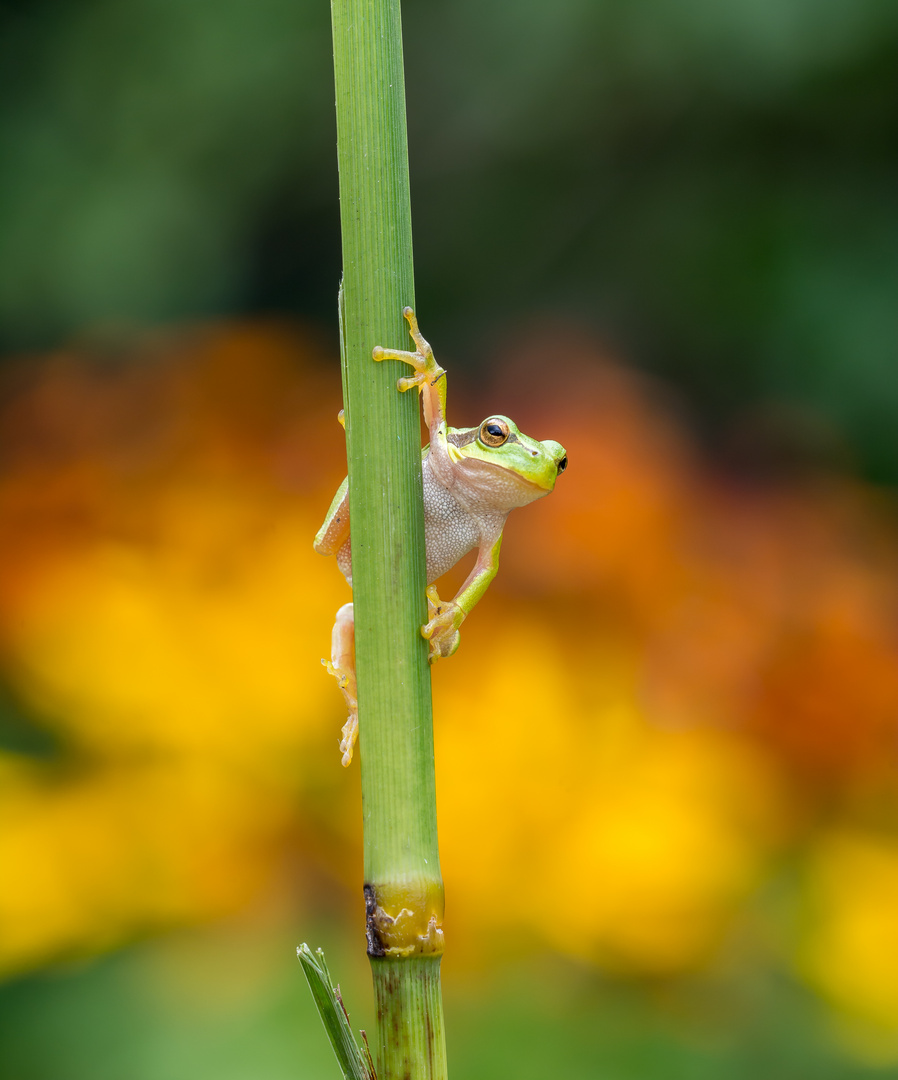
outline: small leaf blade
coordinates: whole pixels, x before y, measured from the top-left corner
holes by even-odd
[[[354,1037],[339,988],[333,982],[322,950],[318,949],[314,954],[307,944],[303,943],[297,949],[297,955],[307,979],[315,1003],[345,1080],[377,1080],[369,1054],[364,1054]]]

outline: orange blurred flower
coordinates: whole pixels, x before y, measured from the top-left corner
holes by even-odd
[[[898,998],[865,927],[889,937],[890,839],[874,845],[832,824],[862,814],[875,825],[893,816],[898,700],[895,527],[886,499],[845,478],[744,485],[702,463],[676,416],[649,384],[598,358],[591,343],[566,341],[563,379],[543,362],[560,337],[532,334],[496,360],[496,386],[478,392],[537,436],[563,440],[572,466],[552,497],[511,518],[498,579],[463,630],[461,651],[435,671],[439,805],[450,943],[472,963],[524,941],[563,950],[620,972],[666,976],[707,962],[787,851],[812,851],[808,881],[819,915],[801,945],[801,970],[841,1007],[898,1024]],[[7,751],[2,758],[0,968],[16,970],[68,953],[105,949],[145,930],[214,917],[273,891],[303,899],[306,880],[358,891],[357,781],[338,767],[341,700],[317,662],[327,652],[333,611],[348,597],[340,575],[311,550],[311,540],[343,471],[338,372],[320,363],[320,348],[292,327],[246,324],[159,334],[127,347],[125,363],[108,345],[22,362],[7,373],[8,404],[0,427],[0,665],[15,699],[60,742],[57,754],[43,761]]]

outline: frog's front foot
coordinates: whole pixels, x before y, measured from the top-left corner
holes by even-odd
[[[426,591],[428,603],[429,620],[421,630],[422,636],[429,641],[430,648],[429,657],[431,665],[440,658],[450,656],[458,649],[460,642],[459,628],[465,617],[465,611],[454,600],[441,601],[434,585],[429,585]]]
[[[395,359],[409,364],[416,370],[414,375],[400,378],[397,384],[400,391],[404,392],[415,387],[422,387],[427,381],[433,386],[446,372],[436,363],[432,348],[420,332],[415,314],[411,307],[405,307],[402,312],[409,324],[410,334],[417,349],[414,353],[396,350],[388,350],[376,345],[371,353],[374,360]]]

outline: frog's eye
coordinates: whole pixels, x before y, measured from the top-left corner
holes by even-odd
[[[508,439],[509,433],[508,425],[504,421],[497,418],[491,418],[483,422],[480,431],[480,440],[486,445],[490,447],[499,447]]]

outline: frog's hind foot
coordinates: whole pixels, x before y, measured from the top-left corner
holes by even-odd
[[[358,733],[358,720],[357,711],[349,716],[341,731],[342,738],[340,744],[340,750],[342,755],[341,760],[342,767],[348,767],[352,760],[353,752]]]
[[[336,679],[349,711],[349,716],[341,731],[340,751],[342,764],[345,768],[351,763],[358,732],[358,709],[354,651],[354,627],[353,604],[346,604],[338,611],[332,634],[332,660],[321,660],[328,673]]]
[[[347,768],[351,762],[358,732],[358,707],[356,698],[349,688],[350,684],[355,685],[354,672],[345,671],[330,661],[322,659],[322,663],[328,673],[336,679],[349,711],[349,715],[346,722],[341,730],[340,750],[341,754],[341,764]]]

